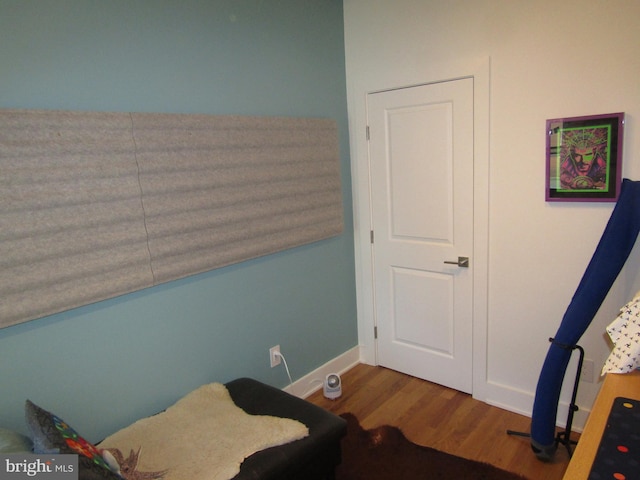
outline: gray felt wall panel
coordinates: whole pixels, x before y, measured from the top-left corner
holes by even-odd
[[[163,114],[144,114],[19,110],[0,110],[0,328],[162,283],[341,234],[343,226],[337,129],[335,121],[324,119]]]

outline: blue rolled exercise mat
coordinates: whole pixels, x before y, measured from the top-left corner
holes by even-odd
[[[565,373],[574,347],[593,319],[626,261],[636,241],[640,228],[640,182],[624,179],[618,200],[590,262],[564,315],[553,341],[550,345],[538,380],[531,421],[531,447],[539,459],[548,460],[553,457],[558,445],[555,439],[555,428],[559,399]]]

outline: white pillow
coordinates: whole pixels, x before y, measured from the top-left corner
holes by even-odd
[[[29,438],[16,432],[4,428],[0,428],[0,453],[23,453],[32,452],[32,443]]]

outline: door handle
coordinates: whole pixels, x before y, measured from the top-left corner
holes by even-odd
[[[445,264],[451,264],[459,266],[457,267],[468,268],[469,266],[469,257],[467,257],[459,256],[457,261],[444,261]]]

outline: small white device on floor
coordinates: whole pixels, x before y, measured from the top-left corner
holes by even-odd
[[[325,397],[329,399],[336,399],[342,395],[342,390],[341,379],[339,375],[335,373],[331,373],[326,376],[324,383],[323,392]]]

